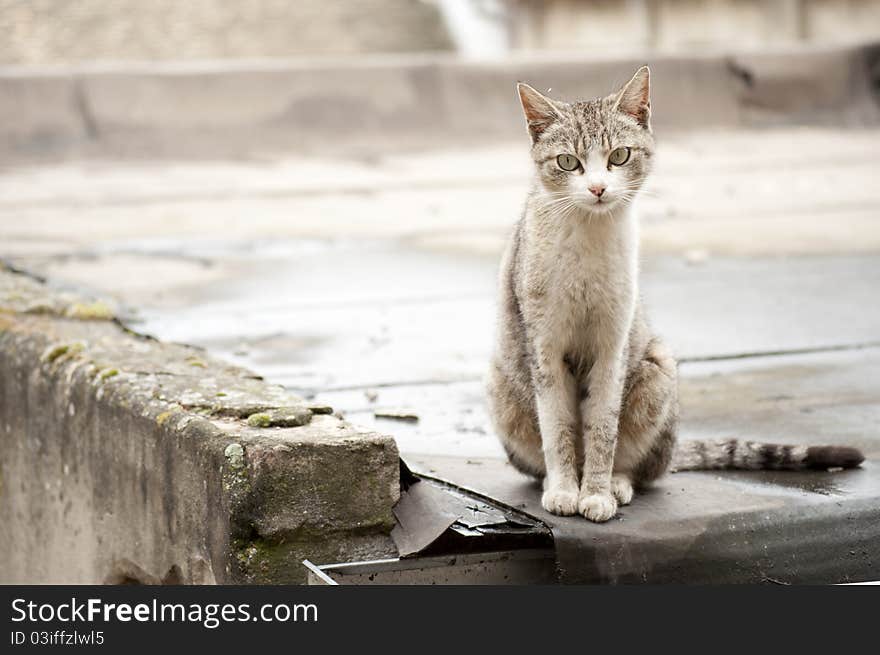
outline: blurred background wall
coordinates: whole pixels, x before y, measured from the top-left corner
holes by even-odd
[[[707,49],[752,49],[800,44],[816,45],[869,40],[880,35],[880,2],[873,0],[289,0],[0,0],[0,64],[44,64],[94,60],[158,60],[345,55],[376,52],[455,51],[467,57],[494,57],[514,51],[577,51],[583,54],[617,54],[637,52],[684,53]]]
[[[875,0],[548,0],[544,1],[514,0],[506,3],[510,17],[510,34],[513,48],[529,49],[602,48],[617,53],[635,48],[665,52],[680,52],[700,48],[756,48],[800,43],[831,44],[869,39],[880,33],[880,4]]]
[[[266,57],[450,49],[452,45],[436,4],[411,0],[0,0],[0,62],[36,64],[68,61],[134,59],[174,59]]]

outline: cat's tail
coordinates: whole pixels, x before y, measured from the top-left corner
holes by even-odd
[[[683,440],[676,445],[670,466],[671,472],[694,470],[728,470],[732,469],[749,470],[825,470],[831,468],[855,468],[865,460],[861,450],[846,446],[827,446],[786,445],[763,443],[733,439],[719,440]]]

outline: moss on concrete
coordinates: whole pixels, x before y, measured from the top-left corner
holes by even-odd
[[[312,412],[308,409],[304,407],[283,407],[261,412],[255,413],[248,416],[247,424],[252,427],[264,428],[273,427],[299,427],[305,425],[311,421],[312,416]]]
[[[178,407],[165,411],[159,414],[156,419],[156,422],[159,427],[164,427],[167,422],[174,418],[183,414],[183,411]]]
[[[92,302],[75,302],[68,306],[64,311],[64,317],[80,320],[111,320],[115,318],[113,311],[104,302],[98,301]]]
[[[263,428],[267,428],[271,426],[271,419],[268,413],[253,413],[247,419],[247,424],[252,427]]]
[[[228,466],[233,469],[240,469],[244,467],[244,451],[242,446],[236,442],[227,446],[224,452],[224,455],[227,461]]]
[[[240,540],[234,553],[234,560],[237,564],[240,581],[251,584],[277,584],[293,582],[304,583],[308,574],[302,563],[305,559],[322,564],[397,556],[391,541],[369,530],[360,534],[351,532],[335,533],[326,531],[319,534],[297,533],[286,535],[282,538],[267,539],[258,537]]]
[[[85,347],[83,343],[79,342],[65,343],[52,345],[44,351],[41,357],[42,362],[51,363],[65,356],[73,356],[82,352]]]
[[[98,376],[101,381],[105,381],[110,378],[117,376],[119,374],[119,370],[115,368],[108,368],[101,371]]]

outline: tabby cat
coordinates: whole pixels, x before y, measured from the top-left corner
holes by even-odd
[[[633,489],[656,479],[669,469],[791,469],[857,466],[864,458],[858,450],[849,447],[772,445],[737,440],[689,441],[676,446],[678,407],[676,362],[665,345],[650,329],[638,295],[638,224],[633,205],[652,166],[655,145],[651,127],[650,74],[645,66],[617,93],[587,102],[566,103],[546,97],[522,82],[518,90],[528,129],[536,175],[521,218],[506,249],[501,266],[498,332],[488,385],[489,406],[495,428],[512,464],[521,471],[544,479],[543,508],[558,515],[580,514],[593,521],[606,521],[633,498]]]

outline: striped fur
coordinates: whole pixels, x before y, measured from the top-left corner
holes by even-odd
[[[670,465],[670,472],[702,470],[821,470],[831,468],[855,468],[864,461],[864,455],[857,449],[845,446],[815,446],[772,444],[737,439],[705,440],[683,441],[675,448]]]

